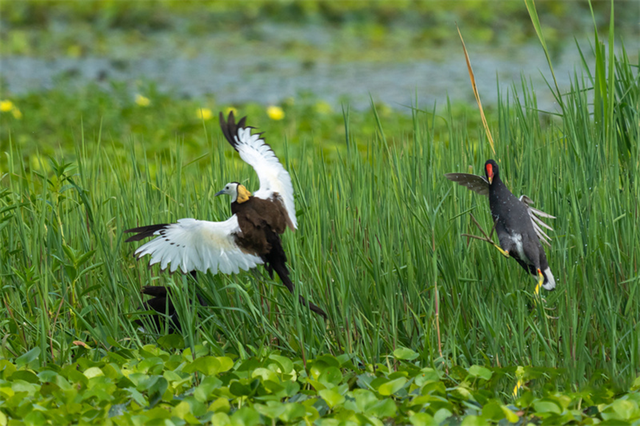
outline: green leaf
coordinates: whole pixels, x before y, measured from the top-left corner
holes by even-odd
[[[494,401],[491,401],[485,405],[482,409],[482,417],[487,420],[491,420],[496,422],[501,420],[505,418],[505,414],[502,408],[501,404]]]
[[[18,368],[24,367],[25,365],[29,365],[36,360],[37,360],[41,352],[40,347],[35,347],[16,359],[15,363]]]
[[[318,392],[318,393],[326,402],[329,407],[333,409],[335,407],[341,404],[345,401],[345,397],[338,392],[334,389],[325,389]]]
[[[470,367],[468,371],[470,375],[474,377],[478,377],[488,381],[492,376],[492,371],[484,367],[474,365]]]
[[[208,411],[212,411],[216,413],[221,412],[228,413],[230,410],[230,404],[228,399],[223,397],[221,397],[216,400],[209,406]]]
[[[533,402],[533,406],[537,414],[543,414],[548,413],[557,414],[561,414],[562,408],[557,402],[549,399],[541,399]]]
[[[257,389],[260,383],[259,379],[256,379],[249,384],[251,385],[247,385],[239,381],[233,381],[229,387],[231,393],[236,396],[249,396],[253,394]]]
[[[442,408],[437,411],[436,412],[433,417],[435,422],[439,425],[443,423],[444,421],[452,416],[452,412],[445,408]]]
[[[519,420],[519,416],[506,406],[502,405],[501,407],[504,413],[507,420],[512,423],[517,423]]]
[[[159,345],[166,349],[183,349],[185,345],[184,344],[184,340],[181,334],[173,333],[167,335],[161,336],[157,341]]]
[[[268,401],[267,404],[255,404],[254,407],[260,414],[271,419],[276,419],[285,412],[285,408],[284,404],[278,401]]]
[[[194,396],[198,401],[202,402],[206,402],[214,390],[219,388],[222,384],[221,380],[214,376],[207,376],[194,391]]]
[[[264,381],[271,381],[277,383],[281,382],[280,381],[279,377],[272,371],[266,368],[257,368],[252,372],[251,377],[254,378],[259,377]]]
[[[414,382],[417,386],[422,387],[425,383],[432,382],[436,382],[440,380],[440,378],[436,370],[429,368],[424,368],[414,377]]]
[[[228,371],[234,366],[234,362],[231,358],[227,357],[216,357],[216,359],[219,363],[218,371],[217,374]]]
[[[373,415],[381,418],[394,417],[396,414],[396,405],[393,400],[389,398],[386,398],[374,404],[368,411],[367,414]]]
[[[35,383],[40,383],[40,380],[38,376],[32,372],[27,370],[18,370],[13,373],[9,378],[10,381],[23,380],[30,383],[37,384]]]
[[[277,355],[271,355],[270,354],[269,359],[276,361],[280,366],[283,374],[289,374],[293,371],[294,365],[293,367],[293,362],[289,359],[283,356]]]
[[[124,389],[129,392],[130,396],[136,403],[142,407],[146,407],[147,406],[147,402],[143,395],[137,390],[132,387]]]
[[[104,375],[103,370],[97,367],[92,367],[85,370],[83,374],[89,379],[95,377]]]
[[[6,379],[12,375],[16,370],[16,369],[15,365],[7,360],[3,359],[0,359],[0,378],[2,378]]]
[[[192,414],[190,404],[186,401],[181,401],[178,405],[174,407],[172,411],[172,415],[185,420],[191,424],[198,424],[202,423]]]
[[[410,361],[416,359],[419,355],[419,354],[410,349],[402,347],[396,349],[393,353],[393,354],[396,359],[403,360],[408,360]]]
[[[463,420],[461,424],[461,426],[486,426],[487,424],[486,420],[479,416],[473,415],[467,415]]]
[[[339,385],[342,381],[343,377],[341,372],[338,368],[334,367],[331,367],[324,369],[318,378],[319,382],[328,387],[327,385],[331,385],[335,386]]]
[[[617,399],[605,409],[603,411],[601,415],[606,420],[619,420],[628,421],[640,418],[640,410],[637,402],[623,399]]]
[[[237,411],[231,416],[231,421],[234,425],[241,426],[252,426],[260,424],[260,415],[255,409],[246,406],[241,408]]]
[[[370,391],[361,389],[357,389],[352,392],[352,394],[355,399],[355,405],[356,411],[362,413],[366,413],[369,408],[378,402],[378,400],[374,394]]]
[[[334,367],[340,367],[340,361],[335,357],[334,356],[325,354],[325,355],[318,356],[315,361],[319,363],[323,363],[329,366]]]
[[[226,426],[231,425],[231,421],[229,417],[226,413],[218,412],[211,417],[211,423],[212,425],[221,426]]]
[[[412,415],[409,420],[413,426],[435,426],[439,425],[435,421],[433,417],[426,413],[422,412],[419,412]]]
[[[25,416],[23,420],[25,425],[32,426],[36,426],[45,425],[46,421],[47,421],[43,413],[39,411],[35,410],[34,410],[29,413],[29,414]]]
[[[283,404],[284,408],[283,413],[278,417],[286,423],[290,423],[305,416],[306,415],[306,411],[303,405],[298,403],[289,403]]]
[[[407,382],[407,378],[401,377],[394,380],[392,380],[382,385],[378,389],[379,393],[384,396],[388,396],[394,394],[401,389]]]
[[[82,265],[88,261],[95,253],[95,250],[91,250],[83,254],[78,258],[77,259],[75,263],[77,267],[81,266]]]
[[[198,371],[206,375],[214,375],[218,373],[222,367],[220,362],[215,357],[211,356],[204,356],[199,358],[198,358],[190,364],[184,367],[183,371],[187,373],[192,373]]]

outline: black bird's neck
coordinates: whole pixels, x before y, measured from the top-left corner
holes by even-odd
[[[490,198],[494,195],[497,196],[506,196],[506,194],[512,195],[511,193],[499,176],[495,176],[492,181],[492,184],[489,186]]]

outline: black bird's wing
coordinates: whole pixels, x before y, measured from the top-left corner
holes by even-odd
[[[463,173],[448,173],[444,176],[450,180],[468,188],[469,189],[481,195],[489,196],[489,183],[484,177],[476,175]]]

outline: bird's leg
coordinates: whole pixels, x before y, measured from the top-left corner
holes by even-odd
[[[471,212],[470,214],[471,218],[474,223],[483,235],[485,237],[480,237],[475,235],[467,234],[460,234],[469,238],[478,239],[489,243],[499,250],[501,254],[508,258],[510,257],[509,252],[504,250],[495,243],[491,238],[483,229]],[[494,222],[494,225],[491,231],[491,235],[495,228],[496,222]]]
[[[500,247],[497,244],[493,243],[494,247],[499,250],[501,254],[507,258],[511,257],[510,256],[509,251],[506,251],[504,250]]]
[[[544,280],[544,276],[539,268],[537,271],[538,282],[536,286],[534,291],[534,295],[538,296],[540,291],[541,286],[542,287]]]

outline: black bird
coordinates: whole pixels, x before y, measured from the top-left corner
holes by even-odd
[[[169,331],[176,330],[181,332],[181,325],[176,311],[171,299],[171,289],[163,286],[144,286],[140,292],[144,295],[152,296],[152,298],[144,302],[144,305],[147,310],[151,310],[151,309],[168,316],[168,323]],[[160,330],[161,324],[165,324],[165,318],[155,314],[150,317],[158,330]],[[143,328],[144,324],[139,319],[134,322]]]
[[[136,241],[153,236],[157,237],[138,248],[135,253],[139,258],[150,253],[150,266],[159,262],[163,271],[168,266],[173,273],[179,268],[184,274],[196,270],[215,274],[219,271],[226,274],[247,270],[263,263],[272,278],[274,270],[290,292],[294,294],[294,285],[289,276],[289,271],[286,265],[287,259],[279,236],[288,228],[294,231],[297,225],[291,179],[271,148],[259,134],[252,134],[244,116],[236,125],[234,116],[231,111],[226,122],[220,112],[220,123],[224,136],[244,161],[253,167],[260,179],[260,189],[253,194],[237,181],[229,183],[215,195],[228,194],[231,198],[232,217],[223,222],[214,222],[192,219],[180,219],[177,223],[145,226],[124,231],[137,233],[125,242]],[[319,307],[300,296],[300,302],[326,319],[326,313]]]
[[[144,308],[147,310],[153,310],[168,317],[168,323],[166,318],[157,314],[150,315],[152,321],[155,325],[156,330],[161,330],[161,324],[168,324],[168,332],[179,331],[183,330],[180,318],[175,308],[173,301],[174,293],[171,288],[163,286],[144,286],[141,290],[141,294],[152,297],[144,302]],[[198,293],[195,294],[201,306],[208,306],[206,300]],[[144,327],[144,323],[139,319],[134,322],[140,327]],[[196,272],[195,270],[190,272],[194,280],[196,279]]]
[[[529,273],[539,280],[535,290],[536,295],[541,286],[547,290],[554,290],[556,285],[555,280],[551,272],[542,243],[550,246],[548,236],[541,228],[553,229],[541,221],[540,217],[556,218],[550,215],[532,207],[533,202],[525,194],[518,199],[509,190],[500,178],[498,164],[490,158],[485,164],[485,177],[462,173],[450,173],[444,175],[449,179],[482,195],[489,196],[490,206],[501,248],[496,246],[506,257],[512,257]]]

